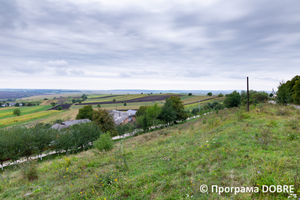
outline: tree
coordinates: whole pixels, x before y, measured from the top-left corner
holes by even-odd
[[[176,119],[174,120],[186,120],[188,117],[188,115],[185,111],[184,113],[184,108],[183,101],[180,100],[180,97],[176,96],[172,96],[169,98],[172,102],[172,105],[174,110],[176,113]]]
[[[110,132],[112,135],[113,136],[117,134],[116,129],[116,127],[113,116],[109,113],[109,111],[102,109],[99,108],[93,112],[93,121],[99,125],[103,133],[105,133]]]
[[[212,96],[212,93],[210,92],[207,93],[208,96]]]
[[[15,109],[13,112],[14,115],[19,116],[20,116],[21,112],[20,109]]]
[[[232,107],[238,107],[241,103],[241,95],[236,90],[232,92],[232,93],[224,95],[226,96],[226,99],[224,101],[225,106],[229,108]]]
[[[188,96],[192,96],[192,93],[188,93]]]
[[[100,108],[102,106],[99,104],[97,104],[97,107]]]
[[[87,99],[87,97],[84,93],[81,97],[82,97],[82,101],[83,101]]]
[[[127,105],[125,101],[124,106],[126,106]]]
[[[270,97],[272,98],[273,97],[273,93],[270,93],[269,96]]]
[[[297,80],[294,85],[292,91],[293,91],[292,98],[293,96],[293,101],[294,103],[298,103],[299,105],[300,101],[300,80]]]
[[[48,100],[48,98],[44,98],[44,100]]]
[[[74,99],[72,99],[72,103],[76,103],[76,100]]]
[[[169,98],[167,98],[165,104],[162,106],[160,116],[159,114],[159,119],[160,119],[166,123],[167,124],[172,122],[176,120],[176,112],[173,108],[173,103],[171,99]]]
[[[51,105],[54,106],[57,104],[54,102],[52,102]]]
[[[276,103],[285,104],[290,103],[292,100],[291,92],[290,92],[289,88],[288,88],[286,83],[282,82],[280,82],[278,88],[276,101],[278,102]]]
[[[116,99],[113,99],[114,104],[116,101]]]
[[[88,119],[93,120],[93,111],[94,111],[92,107],[93,106],[88,105],[90,106],[84,106],[83,108],[79,109],[79,113],[77,114],[76,119]]]
[[[289,91],[289,93],[290,91],[292,95],[294,92],[295,92],[293,86],[294,88],[294,86],[299,79],[300,81],[300,75],[299,77],[298,75],[294,77],[290,80],[286,82],[287,87]]]
[[[55,136],[57,136],[57,134],[58,130],[54,129],[50,129],[45,127],[38,124],[29,130],[31,131],[32,137],[33,145],[37,151],[37,155],[41,155],[44,150],[48,150],[51,143],[51,142],[55,140]],[[40,157],[41,159],[42,161],[42,157]]]
[[[62,106],[60,106],[56,109],[58,110],[62,110]]]
[[[19,103],[16,103],[15,106],[18,107],[20,106]]]
[[[139,116],[143,116],[146,111],[146,110],[148,106],[140,106],[136,113],[137,118]]]
[[[217,97],[221,97],[225,96],[221,93],[217,95],[219,96]]]
[[[153,104],[155,105],[149,106],[147,107],[146,111],[146,115],[148,122],[149,126],[155,125],[154,126],[156,127],[159,121],[158,118],[161,112],[161,108],[159,107],[157,103]]]

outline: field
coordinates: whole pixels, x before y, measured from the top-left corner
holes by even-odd
[[[175,95],[175,94],[171,94],[165,95],[167,94],[161,95],[146,95],[140,94],[142,95],[124,95],[116,97],[112,97],[104,99],[101,101],[97,100],[92,102],[85,101],[85,103],[81,103],[81,105],[85,105],[102,104],[108,104],[121,103],[125,103],[144,102],[148,102],[159,101],[163,101],[173,95]],[[116,102],[111,101],[115,98]],[[177,96],[181,96],[183,95],[178,95],[176,94]],[[93,100],[95,100],[94,98]],[[78,105],[77,103],[76,105]]]
[[[21,115],[25,115],[35,113],[40,117],[27,116],[27,120],[23,119],[15,122],[15,116],[11,114],[16,107],[4,108],[0,108],[0,119],[13,118],[13,119],[5,121],[5,126],[20,124],[25,125],[32,125],[38,123],[53,123],[56,119],[67,120],[73,120],[75,119],[79,109],[86,105],[91,105],[96,110],[98,102],[102,108],[109,110],[124,110],[133,109],[137,110],[140,106],[151,105],[155,103],[161,106],[164,104],[166,97],[169,97],[171,95],[178,95],[183,100],[184,104],[189,104],[191,105],[185,105],[185,110],[191,110],[196,107],[197,107],[198,103],[191,104],[190,103],[206,100],[212,97],[206,96],[191,96],[176,94],[160,94],[150,95],[146,94],[114,95],[93,94],[89,95],[87,100],[80,104],[75,104],[71,105],[72,99],[77,97],[81,99],[81,94],[72,94],[72,98],[67,98],[70,96],[67,94],[63,95],[49,95],[30,97],[28,100],[23,98],[23,102],[31,102],[40,103],[40,106],[24,107],[18,107],[21,111]],[[66,109],[63,113],[59,112],[54,112],[48,115],[44,113],[39,116],[40,112],[45,111],[49,109],[56,110],[58,106],[53,107],[50,105],[52,102],[59,103]],[[111,101],[116,98],[116,103]],[[211,101],[204,101],[203,104],[209,102]],[[48,98],[48,100],[43,100],[44,98]],[[126,102],[126,106],[124,106],[124,102]],[[56,97],[56,99],[52,98]]]
[[[22,177],[22,171],[26,170],[25,166],[7,168],[1,176],[3,181],[0,182],[0,199],[22,199],[23,195],[31,193],[26,199],[138,199],[250,199],[287,199],[289,193],[281,193],[261,192],[262,185],[295,185],[294,193],[299,196],[300,170],[299,132],[300,128],[299,119],[300,111],[294,108],[265,104],[250,107],[250,112],[246,112],[245,107],[223,110],[191,121],[116,142],[112,151],[103,152],[93,149],[69,156],[51,157],[37,163],[37,169],[38,179],[30,181]],[[260,192],[230,193],[223,192],[219,194],[211,191],[212,184],[221,187],[257,187]],[[199,187],[204,184],[208,186],[209,190],[206,194],[199,191]]]
[[[209,100],[204,99],[200,101],[200,105],[201,107],[209,103],[215,102],[215,101],[220,103],[221,102],[224,100],[224,97],[217,97],[210,99],[211,98],[206,98]],[[195,108],[199,108],[199,102],[195,102],[197,103],[191,103],[185,104],[184,108],[186,109],[184,110],[190,110],[190,111],[194,109]]]
[[[35,113],[27,114],[25,115],[12,117],[8,118],[0,119],[0,127],[4,127],[9,126],[20,124],[22,123],[31,121],[36,119],[48,117],[53,114],[55,114],[59,112],[61,112],[56,110],[53,110],[49,111],[43,111]]]
[[[10,117],[14,117],[13,112],[15,109],[19,109],[21,112],[21,116],[28,114],[35,113],[42,111],[44,111],[52,107],[53,106],[35,106],[29,107],[25,106],[27,107],[11,107],[1,108],[0,111],[0,119],[2,119]]]
[[[41,95],[37,93],[20,92],[14,92],[0,91],[0,99],[13,99],[18,98],[27,97],[35,95]]]

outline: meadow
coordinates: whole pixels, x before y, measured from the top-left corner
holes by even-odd
[[[236,194],[232,193],[201,193],[199,187],[204,184],[209,186],[214,185],[226,187],[256,187],[261,188],[262,185],[294,185],[296,194],[300,197],[300,169],[299,132],[300,128],[299,119],[300,110],[290,107],[267,104],[260,104],[250,107],[250,112],[246,112],[246,107],[226,109],[187,122],[115,142],[113,150],[105,152],[94,149],[67,156],[61,155],[29,164],[10,166],[1,174],[0,193],[0,199],[21,199],[25,194],[29,194],[25,199],[157,199],[287,199],[288,193],[240,193]],[[23,176],[30,171],[29,167],[36,170],[37,177],[33,180],[29,180]]]

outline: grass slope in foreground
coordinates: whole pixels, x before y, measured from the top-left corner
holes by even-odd
[[[263,185],[294,185],[299,184],[299,176],[295,184],[294,176],[299,165],[300,156],[299,145],[299,117],[300,111],[290,107],[282,107],[275,105],[260,104],[256,107],[250,107],[251,111],[247,113],[244,108],[227,109],[191,122],[181,124],[124,140],[116,142],[113,150],[109,152],[100,152],[94,149],[65,157],[58,157],[57,159],[40,162],[37,170],[39,178],[29,182],[20,175],[24,167],[10,168],[4,172],[0,186],[0,199],[20,198],[26,193],[33,192],[27,199],[157,199],[286,199],[289,194],[265,193],[246,193],[242,194],[224,193],[220,195],[215,193],[202,194],[199,190],[201,184],[235,187],[259,187]]]

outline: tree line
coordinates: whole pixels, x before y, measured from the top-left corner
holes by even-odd
[[[93,141],[97,140],[102,132],[100,128],[97,124],[93,123],[82,123],[71,126],[67,129],[58,130],[49,128],[40,124],[35,125],[34,127],[28,128],[22,126],[18,126],[7,129],[0,129],[0,160],[2,167],[4,161],[9,159],[15,161],[23,157],[27,158],[33,155],[41,155],[45,151],[50,150],[54,150],[57,152],[64,150],[68,153],[70,151],[77,151],[80,146],[83,149],[88,148]]]

